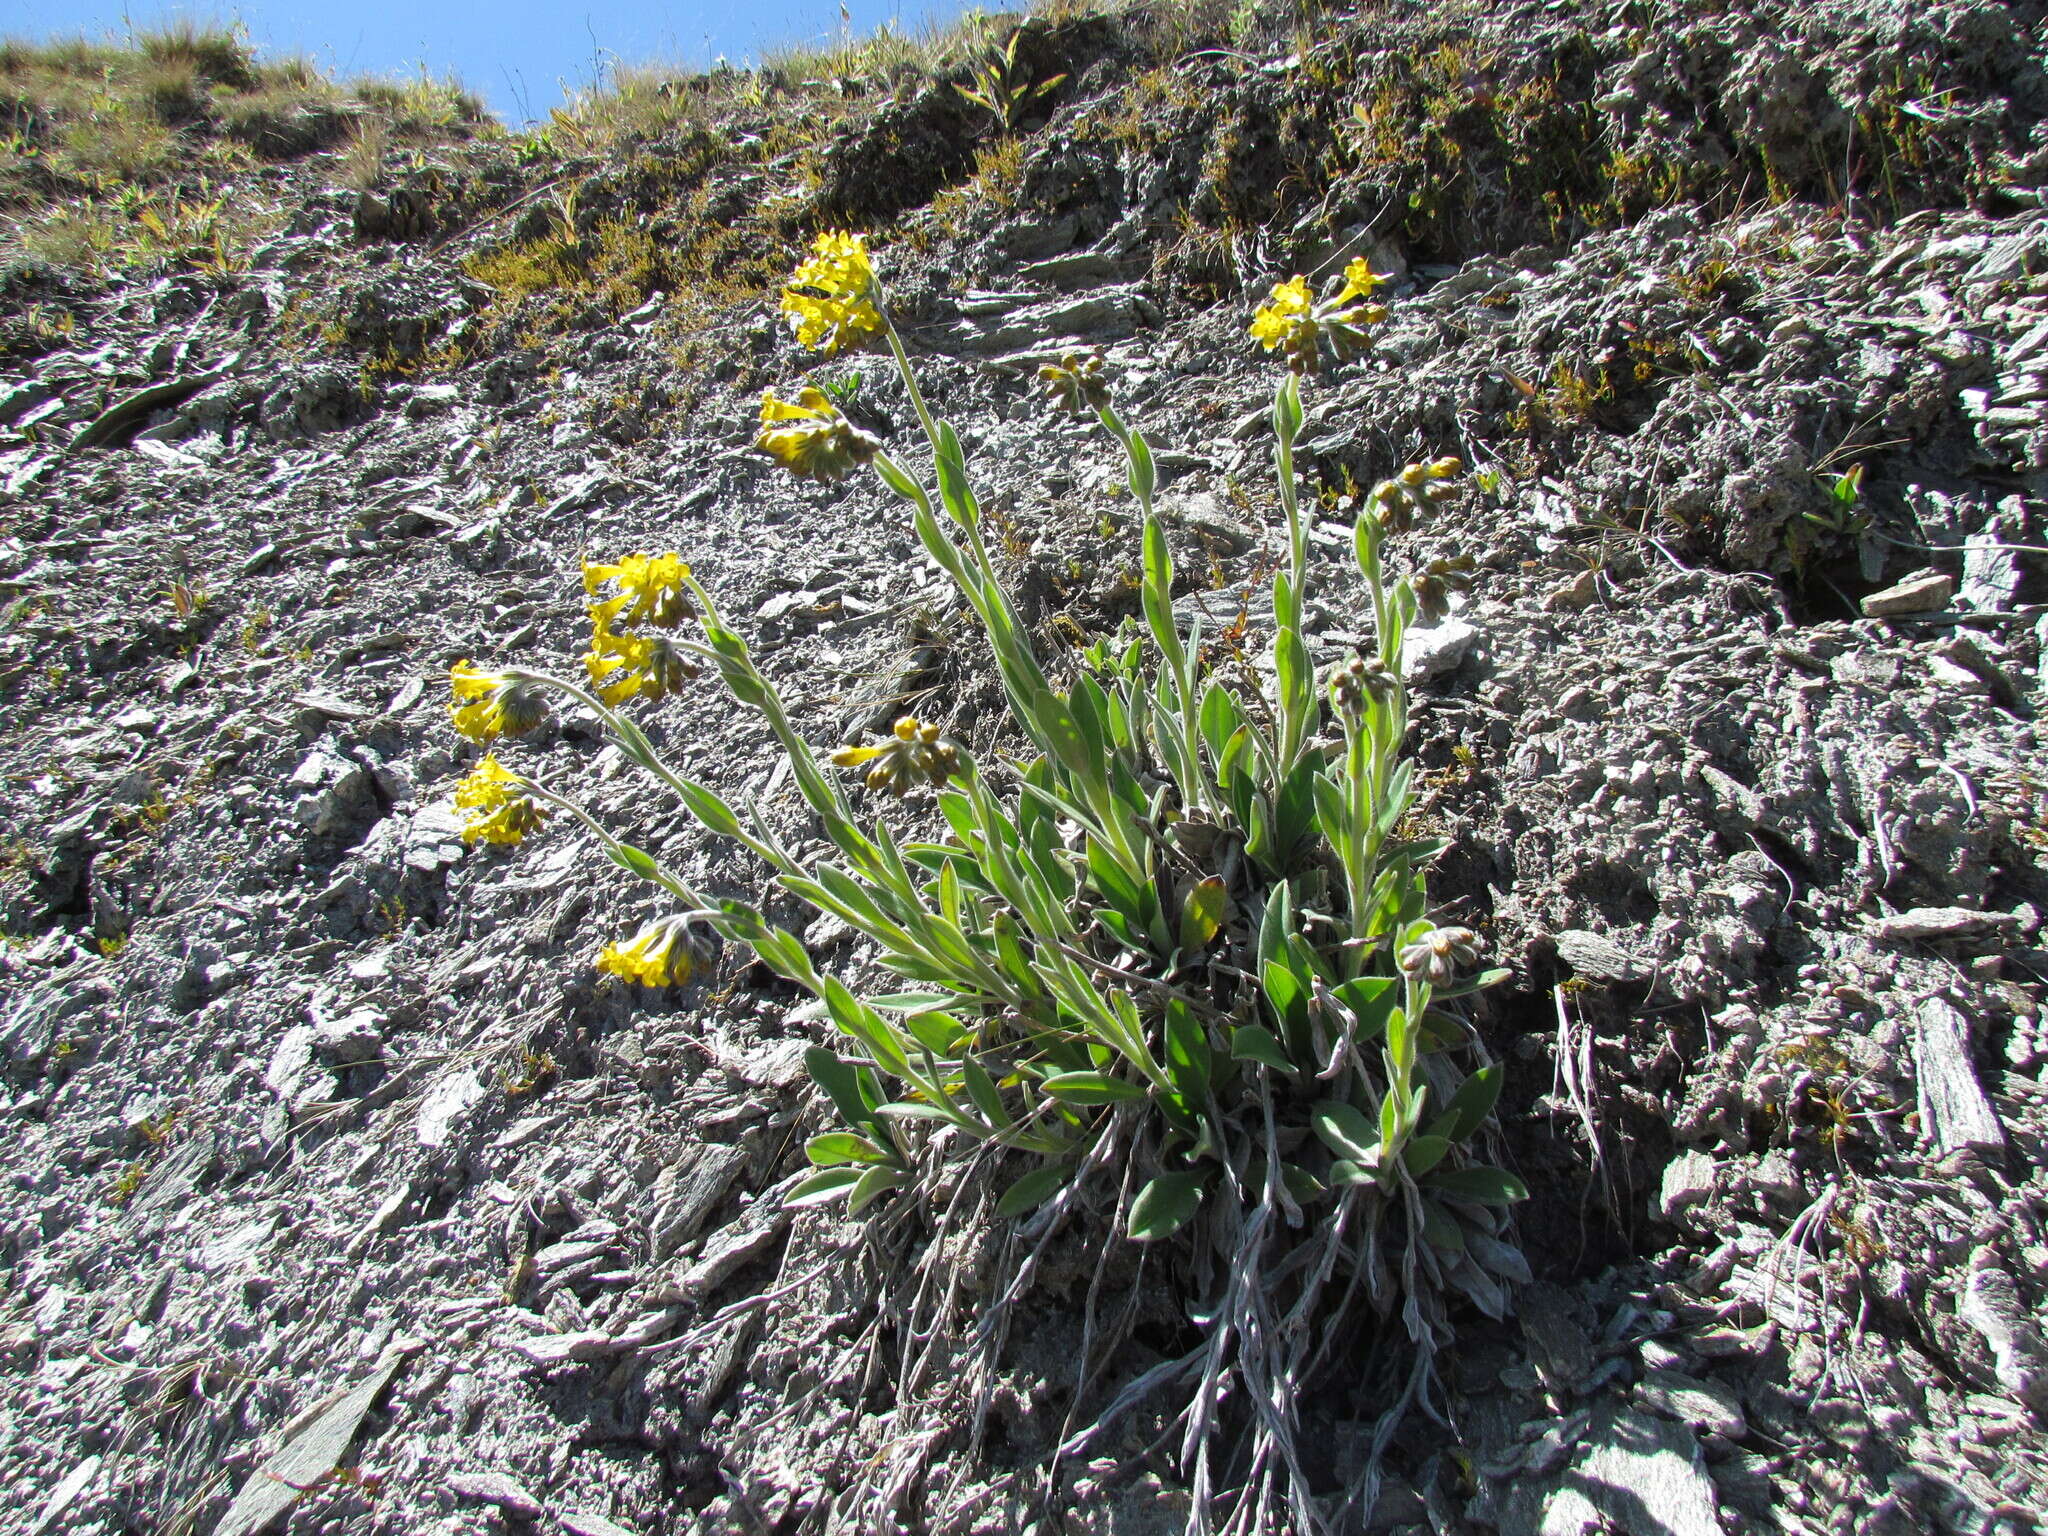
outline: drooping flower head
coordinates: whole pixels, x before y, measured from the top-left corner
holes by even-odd
[[[761,411],[762,427],[753,446],[800,476],[826,482],[840,480],[868,463],[880,449],[880,441],[852,424],[819,388],[805,387],[794,403],[778,399],[771,390],[764,393]]]
[[[1099,353],[1083,357],[1073,352],[1063,356],[1058,364],[1046,364],[1039,367],[1038,374],[1044,396],[1058,409],[1077,414],[1089,409],[1099,410],[1109,403],[1110,393],[1103,359]]]
[[[455,789],[454,804],[466,813],[462,834],[465,840],[515,845],[543,824],[546,812],[525,792],[525,780],[503,768],[493,753],[480,761]]]
[[[615,975],[641,986],[661,986],[685,982],[694,970],[694,958],[687,941],[685,920],[679,916],[654,920],[641,927],[630,940],[607,944],[595,964],[600,973]]]
[[[941,739],[939,727],[906,715],[895,720],[891,736],[878,746],[849,746],[832,753],[833,765],[848,768],[870,765],[864,779],[869,788],[901,795],[916,784],[925,783],[942,788],[959,766],[958,749]]]
[[[782,307],[800,344],[830,357],[883,332],[883,321],[874,301],[876,280],[861,236],[845,232],[821,233],[813,243],[811,258],[799,266],[782,296]]]
[[[1480,939],[1471,929],[1462,927],[1441,927],[1433,930],[1415,942],[1403,947],[1397,955],[1397,964],[1403,972],[1438,987],[1446,986],[1454,980],[1459,969],[1477,964],[1480,952]]]
[[[594,596],[607,581],[613,584],[614,594],[591,608],[592,617],[604,623],[672,628],[695,615],[695,609],[684,581],[690,569],[676,552],[657,555],[631,553],[614,564],[583,564],[583,578],[586,594]]]
[[[1348,265],[1343,286],[1334,297],[1319,302],[1302,274],[1275,285],[1266,304],[1256,312],[1248,331],[1268,352],[1284,349],[1291,372],[1313,374],[1319,370],[1322,350],[1326,348],[1342,363],[1366,348],[1371,330],[1385,322],[1389,311],[1382,305],[1370,302],[1370,296],[1386,279],[1372,272],[1368,263],[1359,258]]]
[[[548,717],[546,698],[537,685],[509,674],[485,672],[464,659],[451,666],[451,714],[456,730],[470,741],[486,745],[502,736],[517,736],[538,726]]]
[[[608,704],[616,705],[638,695],[658,703],[701,671],[681,644],[667,635],[621,634],[610,629],[600,607],[589,610],[593,623],[592,645],[582,658],[594,690]]]

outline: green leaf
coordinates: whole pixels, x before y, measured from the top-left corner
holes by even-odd
[[[922,500],[922,490],[904,472],[884,455],[878,455],[873,462],[879,476],[890,489],[907,501],[916,502]]]
[[[964,528],[973,528],[979,523],[978,511],[968,479],[964,453],[951,422],[939,422],[938,440],[933,449],[941,500],[949,514]]]
[[[688,811],[709,831],[727,837],[738,837],[743,829],[736,814],[722,798],[705,786],[686,779],[679,779],[676,784]]]
[[[1275,664],[1283,711],[1296,718],[1306,718],[1314,704],[1314,687],[1313,666],[1300,632],[1293,628],[1283,628],[1276,637]]]
[[[1291,956],[1284,955],[1263,963],[1260,972],[1262,990],[1281,1032],[1281,1036],[1291,1048],[1299,1048],[1305,1040],[1309,1024],[1309,1003],[1313,994],[1310,980],[1296,970]]]
[[[1206,1098],[1210,1077],[1212,1053],[1205,1027],[1192,1008],[1180,997],[1172,997],[1167,1004],[1164,1025],[1167,1076],[1191,1112],[1199,1111]]]
[[[1268,1030],[1260,1026],[1238,1026],[1233,1030],[1231,1050],[1234,1059],[1262,1064],[1274,1070],[1293,1075],[1296,1070],[1277,1038]]]
[[[866,1000],[872,1007],[905,1014],[922,1013],[959,1005],[961,999],[957,993],[943,992],[915,993],[908,992],[877,995]]]
[[[863,1126],[870,1124],[879,1096],[865,1093],[860,1069],[823,1047],[814,1045],[805,1049],[804,1058],[808,1074],[827,1094],[842,1120],[850,1125]]]
[[[1381,1138],[1364,1113],[1349,1102],[1331,1100],[1318,1103],[1311,1112],[1311,1126],[1328,1148],[1339,1157],[1365,1165],[1376,1164]]]
[[[1401,983],[1393,977],[1360,977],[1341,983],[1331,990],[1335,999],[1350,1011],[1356,1020],[1355,1041],[1362,1043],[1378,1037],[1384,1031],[1401,995]]]
[[[1149,505],[1156,486],[1156,473],[1152,455],[1146,442],[1140,434],[1134,431],[1125,439],[1131,465],[1131,488],[1141,505]]]
[[[902,1186],[906,1175],[892,1168],[878,1166],[867,1169],[851,1187],[848,1202],[848,1216],[855,1216],[886,1193]]]
[[[1504,968],[1494,968],[1459,979],[1447,986],[1433,988],[1433,995],[1439,999],[1450,999],[1468,995],[1499,985],[1512,977],[1512,971]]]
[[[870,1171],[852,1167],[833,1167],[820,1170],[807,1176],[796,1184],[783,1200],[784,1208],[799,1208],[825,1204],[848,1192]]]
[[[1090,1106],[1144,1099],[1146,1092],[1144,1088],[1097,1071],[1071,1071],[1045,1078],[1041,1086],[1046,1094],[1064,1103]]]
[[[1476,1070],[1454,1093],[1431,1131],[1455,1143],[1469,1139],[1479,1131],[1498,1100],[1503,1082],[1503,1072],[1499,1063]]]
[[[960,1062],[963,1083],[969,1098],[987,1121],[1000,1130],[1008,1128],[1013,1122],[993,1080],[979,1062],[968,1056]]]
[[[1422,1233],[1426,1240],[1441,1251],[1454,1254],[1464,1252],[1466,1248],[1465,1237],[1460,1223],[1436,1201],[1425,1199],[1421,1202],[1422,1212]]]
[[[1212,682],[1203,695],[1198,716],[1200,733],[1213,758],[1220,762],[1226,748],[1244,723],[1242,712],[1234,696],[1220,684]]]
[[[1103,843],[1089,836],[1085,843],[1090,880],[1100,894],[1135,927],[1142,931],[1147,919],[1146,893],[1116,859],[1114,853]]]
[[[1290,373],[1282,382],[1276,393],[1272,416],[1275,432],[1283,441],[1291,443],[1298,435],[1303,421],[1298,380]]]
[[[1475,1165],[1469,1167],[1433,1173],[1426,1182],[1429,1188],[1450,1197],[1490,1206],[1508,1206],[1528,1198],[1528,1189],[1521,1179],[1506,1171],[1489,1165]]]
[[[655,859],[640,849],[629,844],[606,845],[606,853],[617,865],[642,878],[651,881],[659,881],[660,867]]]
[[[827,1167],[848,1164],[873,1164],[888,1161],[888,1154],[865,1137],[847,1131],[837,1131],[813,1136],[807,1141],[805,1149],[809,1161],[818,1166]]]
[[[1419,1178],[1440,1163],[1453,1144],[1447,1137],[1426,1134],[1411,1137],[1402,1148],[1402,1164],[1411,1176]]]
[[[1184,894],[1179,921],[1179,944],[1182,951],[1192,952],[1206,949],[1229,916],[1230,900],[1225,882],[1219,877],[1212,876],[1193,883]]]
[[[1333,774],[1318,771],[1313,775],[1312,788],[1317,820],[1324,837],[1336,848],[1341,850],[1352,835],[1349,797],[1340,778]]]
[[[1199,1172],[1162,1173],[1150,1180],[1133,1201],[1128,1218],[1127,1233],[1134,1240],[1144,1242],[1158,1241],[1171,1235],[1195,1215],[1203,1198],[1205,1179]]]
[[[1071,1171],[1065,1163],[1051,1163],[1026,1173],[1009,1186],[997,1203],[996,1214],[999,1218],[1011,1219],[1036,1209],[1067,1184]]]

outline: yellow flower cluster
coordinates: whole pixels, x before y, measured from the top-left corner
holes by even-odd
[[[638,695],[657,703],[700,672],[682,643],[667,635],[638,633],[639,628],[671,629],[697,614],[688,589],[689,568],[675,552],[657,555],[631,553],[615,563],[585,563],[582,570],[586,594],[594,597],[609,583],[612,594],[588,606],[593,629],[590,647],[582,658],[593,689],[606,703],[616,705]]]
[[[805,387],[794,403],[778,399],[771,390],[764,393],[761,411],[762,428],[753,445],[801,477],[827,482],[840,480],[871,461],[880,448],[878,440],[853,425],[819,388]]]
[[[546,812],[524,792],[525,780],[501,767],[494,754],[486,756],[458,785],[453,799],[457,808],[469,813],[465,818],[463,832],[464,840],[516,845],[543,824]]]
[[[473,742],[486,745],[502,736],[515,736],[538,727],[547,717],[547,700],[535,684],[509,674],[483,671],[464,659],[450,668],[452,698],[449,709],[457,732]]]
[[[870,765],[864,780],[870,788],[890,791],[900,796],[915,784],[926,783],[942,788],[958,767],[958,749],[940,739],[940,728],[906,715],[895,720],[890,738],[878,746],[850,746],[832,753],[833,765],[848,768]]]
[[[594,629],[591,647],[582,657],[593,688],[606,703],[616,705],[632,697],[643,696],[657,704],[701,671],[680,643],[668,636],[614,632],[593,608]]]
[[[1365,349],[1371,330],[1387,321],[1387,307],[1371,302],[1371,297],[1388,279],[1373,272],[1365,259],[1353,259],[1346,268],[1344,285],[1333,298],[1318,303],[1305,277],[1299,275],[1275,285],[1266,304],[1256,312],[1248,331],[1268,352],[1284,349],[1292,372],[1317,373],[1325,344],[1341,363]]]
[[[874,301],[875,279],[862,236],[844,232],[827,232],[815,238],[810,259],[799,266],[782,298],[782,312],[788,316],[799,344],[832,357],[883,332],[883,319]]]
[[[615,621],[629,626],[643,624],[669,629],[696,615],[685,582],[690,570],[675,551],[659,555],[630,554],[615,564],[583,564],[583,579],[586,595],[594,596],[607,581],[613,584],[615,594],[590,608],[593,618],[608,624]]]
[[[685,982],[694,970],[694,960],[686,939],[686,926],[682,918],[668,917],[644,924],[628,942],[607,944],[595,965],[600,973],[615,975],[642,986],[661,986]]]

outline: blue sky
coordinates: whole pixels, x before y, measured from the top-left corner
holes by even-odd
[[[722,55],[737,66],[781,44],[836,41],[842,26],[841,0],[753,0],[746,4],[648,4],[640,0],[374,0],[349,9],[316,0],[246,0],[239,4],[154,4],[144,0],[28,0],[0,17],[0,34],[31,39],[60,35],[115,35],[168,18],[240,21],[265,57],[302,52],[337,74],[410,72],[420,66],[437,75],[453,71],[513,127],[529,116],[541,118],[569,91],[588,84],[609,60],[679,63],[700,69]],[[861,38],[886,21],[913,31],[928,18],[951,19],[969,8],[959,0],[847,0],[845,9],[852,34]]]

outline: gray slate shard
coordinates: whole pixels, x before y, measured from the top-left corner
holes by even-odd
[[[1961,1013],[1938,996],[1922,1002],[1915,1018],[1914,1053],[1922,1126],[1943,1154],[1964,1148],[1998,1151],[2005,1145],[2002,1127],[1978,1080],[1970,1053],[1968,1022]]]
[[[1608,937],[1586,930],[1567,930],[1555,936],[1558,955],[1580,976],[1617,983],[1630,983],[1648,980],[1653,969]]]
[[[245,1480],[213,1536],[255,1536],[336,1468],[345,1457],[363,1418],[401,1367],[423,1345],[413,1340],[400,1340],[388,1346],[368,1376],[303,1414],[286,1429],[279,1447]]]

